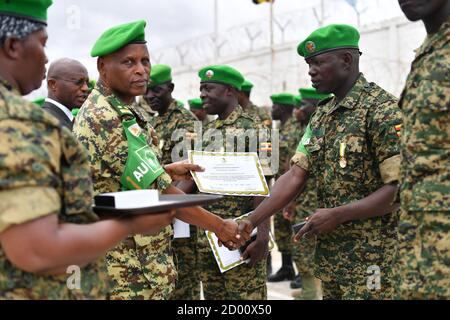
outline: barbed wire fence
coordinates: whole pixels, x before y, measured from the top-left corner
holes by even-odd
[[[217,35],[213,33],[190,39],[175,45],[152,51],[152,62],[172,65],[177,97],[187,99],[197,96],[199,86],[197,71],[205,65],[215,63],[232,65],[242,72],[254,85],[253,99],[257,104],[268,105],[271,91],[289,91],[295,93],[300,86],[310,86],[306,63],[295,53],[298,42],[319,26],[331,23],[345,23],[359,26],[361,33],[360,47],[363,54],[361,61],[361,69],[369,80],[376,82],[392,93],[398,96],[402,88],[414,54],[413,50],[418,47],[424,38],[425,33],[421,25],[408,22],[403,16],[389,10],[379,10],[391,0],[361,0],[357,1],[337,0],[322,0],[318,4],[303,9],[273,16],[274,47],[272,53],[270,43],[270,22],[269,18],[233,27]],[[274,66],[271,70],[272,54]]]

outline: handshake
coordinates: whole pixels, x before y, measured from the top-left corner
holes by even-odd
[[[219,240],[219,245],[225,245],[228,249],[233,250],[237,249],[244,245],[251,239],[251,235],[254,228],[251,222],[247,219],[243,219],[237,222],[231,219],[225,219],[220,229],[216,234]]]

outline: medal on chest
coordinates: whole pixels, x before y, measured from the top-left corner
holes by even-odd
[[[347,165],[347,161],[345,157],[345,155],[346,143],[341,142],[340,144],[339,153],[339,164],[341,168],[345,168]]]

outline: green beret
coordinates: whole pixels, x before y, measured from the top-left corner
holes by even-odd
[[[245,80],[242,85],[241,87],[241,91],[250,92],[252,89],[254,85],[249,81],[247,80]]]
[[[45,97],[41,97],[39,98],[38,98],[32,101],[35,104],[41,107],[44,105],[46,97],[45,99]]]
[[[148,86],[149,88],[157,86],[172,80],[171,69],[168,65],[159,64],[151,67],[151,72]]]
[[[298,95],[294,97],[295,103],[295,108],[300,108],[302,99],[301,95]]]
[[[325,94],[317,93],[316,89],[312,88],[300,88],[299,91],[300,95],[302,99],[307,99],[322,100],[326,98],[330,97],[330,94]]]
[[[200,78],[202,83],[205,82],[209,82],[225,84],[232,86],[240,91],[243,83],[244,82],[244,78],[240,72],[233,68],[225,65],[214,65],[212,66],[208,66],[201,69],[198,74]]]
[[[52,0],[17,0],[13,1],[9,0],[0,0],[0,14],[15,16],[28,19],[29,20],[40,22],[46,24],[47,20],[47,10],[52,4]]]
[[[333,24],[328,26],[317,29],[298,45],[297,51],[299,55],[304,57],[305,59],[320,54],[331,51],[346,48],[358,49],[359,48],[358,44],[360,37],[358,30],[351,26],[343,24]]]
[[[188,100],[189,105],[191,109],[196,109],[200,110],[203,109],[203,103],[201,99],[199,98],[196,98]]]
[[[124,24],[117,26],[111,28],[104,32],[98,39],[94,45],[91,51],[91,57],[99,57],[107,55],[117,51],[127,45],[133,43],[146,43],[145,38],[145,31],[144,31],[146,24],[145,20],[141,20],[130,23]]]
[[[296,104],[294,95],[289,93],[281,93],[279,94],[275,94],[270,96],[271,99],[274,105],[275,104],[292,105],[292,106]]]

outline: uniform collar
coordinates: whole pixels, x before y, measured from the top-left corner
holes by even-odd
[[[442,46],[450,37],[450,18],[445,22],[444,22],[436,33],[427,36],[424,42],[419,48],[415,50],[416,55],[416,59],[426,53],[437,47],[437,48],[442,47]]]
[[[216,129],[218,129],[223,126],[227,125],[231,125],[235,123],[241,116],[243,113],[242,107],[239,106],[239,105],[235,107],[235,108],[225,120],[220,120],[219,117],[216,121],[215,125]]]
[[[170,104],[165,114],[161,115],[158,112],[157,118],[168,118],[174,111],[178,110],[179,106],[178,102],[174,99]]]
[[[8,82],[2,78],[0,76],[0,85],[2,86],[9,91],[13,91],[15,90],[13,86],[8,83],[10,82]]]
[[[331,101],[332,106],[328,114],[330,114],[339,108],[354,109],[357,104],[358,104],[360,96],[361,96],[362,92],[366,91],[371,88],[371,84],[367,81],[362,73],[360,73],[358,78],[354,85],[345,97],[345,98],[338,103],[336,103],[336,96]]]

